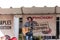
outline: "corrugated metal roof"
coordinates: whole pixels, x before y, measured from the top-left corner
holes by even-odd
[[[56,13],[60,13],[60,7],[56,7]]]
[[[31,8],[23,8],[23,13],[26,14],[30,14],[28,13],[32,14],[37,13],[37,14],[44,13],[54,13],[55,11],[55,7],[33,7]]]
[[[21,9],[22,8],[3,8],[5,9],[0,8],[0,14],[22,14]]]
[[[23,14],[21,13],[26,14],[42,14],[40,13],[44,14],[51,13],[49,14],[54,14],[55,12],[56,11],[56,13],[60,13],[60,7],[20,7],[22,8],[0,8],[0,14]],[[56,8],[56,10],[54,9]]]

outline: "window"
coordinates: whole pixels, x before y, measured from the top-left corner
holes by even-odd
[[[23,33],[22,32],[22,22],[23,24],[22,18],[19,18],[19,34]]]
[[[57,17],[56,20],[56,35],[57,39],[59,39],[60,31],[59,32],[60,24],[59,26],[60,22],[60,17]]]

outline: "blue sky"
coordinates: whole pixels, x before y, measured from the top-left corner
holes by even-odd
[[[60,0],[0,0],[0,7],[3,8],[11,8],[9,7],[18,8],[23,6],[26,7],[30,7],[34,6],[39,7],[47,6],[48,7],[52,7],[56,6],[56,5],[60,7]]]

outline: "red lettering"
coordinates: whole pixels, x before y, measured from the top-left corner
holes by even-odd
[[[35,16],[31,18],[35,19],[52,19],[54,17],[52,16]]]

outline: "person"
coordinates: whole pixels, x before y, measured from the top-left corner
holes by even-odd
[[[8,35],[5,35],[6,39],[5,37],[5,40],[10,40],[12,38]]]
[[[15,37],[11,38],[11,40],[18,40],[16,39],[18,38]]]
[[[35,20],[34,22],[32,17],[27,17],[27,21],[24,26],[27,27],[32,27],[33,28],[35,26],[39,26],[39,25]]]
[[[27,32],[26,35],[26,40],[33,40],[33,33],[31,29],[27,29],[29,30],[31,30]]]
[[[27,27],[31,28],[29,29],[30,31],[26,33],[26,40],[34,40],[32,39],[33,35],[33,31],[32,33],[34,26],[38,26],[38,24],[35,20],[34,22],[32,17],[27,17],[27,21],[24,26]]]

